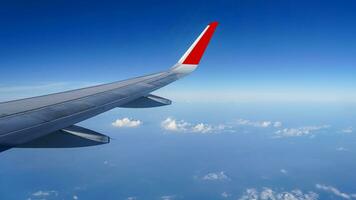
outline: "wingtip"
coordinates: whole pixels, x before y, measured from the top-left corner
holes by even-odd
[[[217,21],[213,21],[207,26],[201,34],[192,45],[186,52],[179,61],[179,63],[184,64],[194,65],[198,65],[213,35],[217,26],[218,26],[218,22]]]
[[[214,21],[212,22],[208,25],[213,26],[215,27],[219,25],[219,22],[218,21]]]

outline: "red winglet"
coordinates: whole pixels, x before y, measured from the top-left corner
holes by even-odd
[[[217,26],[218,26],[218,22],[211,22],[203,32],[193,44],[186,54],[188,53],[188,55],[185,55],[182,57],[183,61],[181,61],[182,64],[186,64],[195,65],[199,64],[200,61],[204,53],[204,52],[208,45],[210,40],[212,37]]]

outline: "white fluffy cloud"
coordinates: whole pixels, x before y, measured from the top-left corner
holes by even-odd
[[[278,128],[282,126],[282,122],[278,121],[267,121],[269,120],[261,121],[253,121],[245,119],[237,119],[237,125],[241,125],[248,126],[264,128],[273,127]]]
[[[177,120],[173,118],[169,117],[167,118],[161,122],[161,127],[166,130],[176,132],[181,132],[202,133],[211,133],[219,131],[226,131],[233,132],[233,130],[234,126],[225,124],[215,125],[213,125],[205,123],[196,123],[196,124],[188,122],[184,120]],[[271,122],[251,122],[247,120],[238,119],[237,122],[238,125],[252,125],[252,123],[257,127],[269,126],[273,123]]]
[[[228,126],[224,125],[218,125],[216,126],[204,123],[199,123],[195,124],[187,122],[183,120],[178,120],[169,117],[167,118],[161,122],[161,127],[166,130],[170,131],[179,132],[183,132],[202,133],[210,133],[224,130],[228,128]]]
[[[190,125],[190,124],[182,120],[178,121],[172,118],[168,117],[163,122],[162,120],[161,125],[165,130],[174,131],[186,131]]]
[[[277,137],[293,137],[297,136],[310,135],[322,129],[325,129],[330,127],[329,125],[313,126],[308,126],[297,128],[282,128],[283,126],[282,122],[278,121],[253,121],[245,119],[238,119],[237,121],[237,125],[249,126],[253,127],[266,128],[272,127],[276,129],[275,133]]]
[[[321,126],[309,126],[297,128],[286,128],[279,130],[278,130],[275,132],[278,137],[294,137],[299,136],[310,135],[314,133],[316,131],[323,129],[329,128],[331,126],[327,125],[323,125]]]
[[[214,128],[210,125],[202,123],[199,123],[192,127],[192,131],[195,132],[199,132],[204,133],[211,132],[213,129]]]
[[[325,185],[321,184],[316,184],[316,188],[333,194],[334,195],[344,199],[351,199],[355,198],[356,200],[356,194],[349,194],[342,192],[338,189],[332,186]]]
[[[226,175],[224,171],[219,171],[221,172],[215,172],[209,173],[203,176],[202,179],[203,180],[210,181],[225,180],[229,180],[229,177]]]
[[[229,123],[228,122],[217,125],[215,125],[204,123],[196,123],[196,124],[188,122],[184,120],[177,120],[173,118],[169,117],[161,122],[161,127],[167,131],[178,132],[203,133],[222,133],[220,132],[228,133],[232,133],[237,131],[239,127],[243,126],[250,127],[265,128],[269,128],[274,131],[274,137],[278,138],[287,137],[307,136],[306,135],[312,136],[316,133],[320,132],[321,130],[326,129],[330,127],[329,125],[307,126],[296,128],[283,128],[282,122],[278,121],[253,121],[245,119],[238,119],[233,122]]]
[[[270,121],[252,121],[244,119],[237,119],[237,124],[239,125],[243,125],[256,127],[260,127],[265,128],[270,126],[274,123]]]
[[[240,200],[317,200],[319,195],[313,192],[303,193],[301,190],[297,189],[290,191],[286,191],[278,192],[266,187],[267,188],[264,188],[260,191],[254,188],[247,189],[244,193],[239,199]]]
[[[139,120],[130,119],[126,117],[124,118],[115,120],[112,124],[112,126],[120,128],[123,127],[137,127],[141,125],[143,123]]]

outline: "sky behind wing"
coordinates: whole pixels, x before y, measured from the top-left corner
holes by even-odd
[[[310,100],[317,101],[356,101],[355,90],[356,84],[355,73],[356,29],[353,23],[356,17],[354,12],[356,3],[352,1],[231,1],[184,1],[176,2],[154,1],[148,2],[86,1],[38,1],[34,2],[22,1],[2,3],[0,10],[0,26],[3,27],[0,36],[0,62],[1,86],[54,84],[66,82],[73,83],[100,83],[118,80],[166,69],[174,65],[206,25],[212,21],[219,21],[220,25],[201,63],[201,67],[194,77],[189,77],[184,84],[175,84],[168,90],[174,90],[176,94],[182,92],[185,99],[194,98],[191,94],[198,90],[205,94],[207,99],[212,92],[218,93],[223,100],[230,99],[234,101],[241,99],[246,101],[259,99],[264,96],[272,101]]]

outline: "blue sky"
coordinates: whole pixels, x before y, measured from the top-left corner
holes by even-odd
[[[183,83],[174,85],[163,91],[165,95],[173,90],[185,100],[194,99],[193,93],[198,90],[205,94],[205,100],[213,93],[218,93],[222,100],[241,101],[255,101],[263,98],[269,101],[297,101],[356,102],[355,92],[356,84],[354,62],[355,64],[356,29],[353,23],[356,17],[354,12],[356,3],[352,1],[229,1],[182,1],[176,2],[154,1],[150,2],[84,1],[39,1],[33,2],[17,1],[2,3],[0,13],[2,30],[0,34],[0,63],[1,85],[7,87],[14,86],[27,86],[50,85],[53,90],[59,90],[118,80],[166,69],[176,62],[206,25],[212,21],[219,21],[220,25],[201,63],[201,68]],[[52,88],[53,84],[66,83],[68,87]]]
[[[139,200],[143,199],[166,200],[194,199],[281,200],[356,199],[355,153],[356,83],[355,74],[356,28],[354,24],[356,17],[356,1],[291,1],[287,0],[205,1],[152,1],[148,2],[130,1],[12,1],[0,3],[0,101],[49,93],[119,80],[167,69],[174,65],[207,24],[213,21],[220,21],[219,26],[197,71],[185,78],[154,93],[173,100],[173,104],[165,107],[142,109],[130,109],[118,108],[78,124],[109,136],[113,139],[110,144],[85,148],[63,149],[11,149],[0,154],[0,199],[13,200],[102,199]]]

